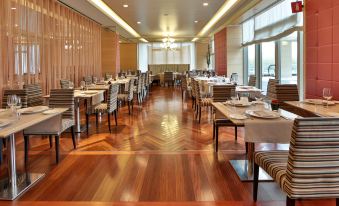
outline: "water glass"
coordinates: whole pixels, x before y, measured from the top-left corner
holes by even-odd
[[[328,108],[328,104],[330,100],[331,100],[333,96],[331,90],[331,88],[323,88],[323,98],[326,99],[326,103]]]

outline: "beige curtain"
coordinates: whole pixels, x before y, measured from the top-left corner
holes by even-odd
[[[91,75],[101,75],[101,26],[95,22],[77,13],[61,4],[55,0],[0,0],[0,92],[4,87],[15,88],[21,88],[23,84],[36,83],[41,83],[45,94],[52,88],[60,88],[59,83],[60,79],[71,79],[77,86],[84,76]]]

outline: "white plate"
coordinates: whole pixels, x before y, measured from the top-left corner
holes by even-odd
[[[244,120],[248,118],[246,115],[240,114],[230,114],[230,118],[233,119],[240,120]]]
[[[260,101],[252,101],[252,104],[264,105],[265,103],[266,102]]]
[[[83,94],[97,94],[99,92],[95,91],[84,91]]]
[[[49,109],[49,107],[45,106],[34,106],[36,107],[31,107],[20,109],[18,111],[19,113],[24,114],[30,114],[39,113],[45,111]]]
[[[12,120],[4,119],[0,119],[0,128],[3,127],[4,127],[8,125],[14,121]]]
[[[52,109],[48,109],[50,110],[47,110],[41,113],[46,115],[58,113],[59,111]]]
[[[231,101],[227,101],[226,104],[233,106],[240,107],[248,107],[252,105],[252,103],[250,102],[245,103],[240,101],[234,100],[236,101],[232,100]]]
[[[280,114],[279,113],[267,110],[247,110],[245,113],[254,117],[268,119],[273,119],[280,118]]]
[[[320,99],[305,99],[304,102],[309,104],[320,105],[326,105],[328,103],[329,106],[334,105],[335,105],[335,102],[333,101],[327,101]]]

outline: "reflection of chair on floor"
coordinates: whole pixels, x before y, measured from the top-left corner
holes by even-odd
[[[305,118],[295,120],[290,142],[290,146],[289,151],[261,151],[255,153],[254,179],[253,186],[253,200],[257,200],[259,168],[260,167],[267,172],[287,195],[286,206],[295,206],[295,200],[300,199],[336,198],[336,205],[339,206],[339,118]]]

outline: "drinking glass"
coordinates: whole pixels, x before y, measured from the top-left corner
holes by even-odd
[[[93,83],[96,84],[97,84],[97,77],[93,77]]]
[[[17,102],[15,106],[16,111],[18,119],[20,119],[21,114],[20,111],[20,110],[22,106],[21,98],[19,97],[17,97]]]
[[[15,107],[14,107],[17,103],[17,96],[15,95],[9,95],[7,99],[7,104],[10,109],[14,112]]]
[[[81,81],[80,84],[81,90],[85,90],[84,89],[86,85],[85,81]]]
[[[328,104],[330,100],[331,100],[333,96],[331,90],[331,88],[323,88],[323,98],[327,100],[326,103],[328,108]]]

